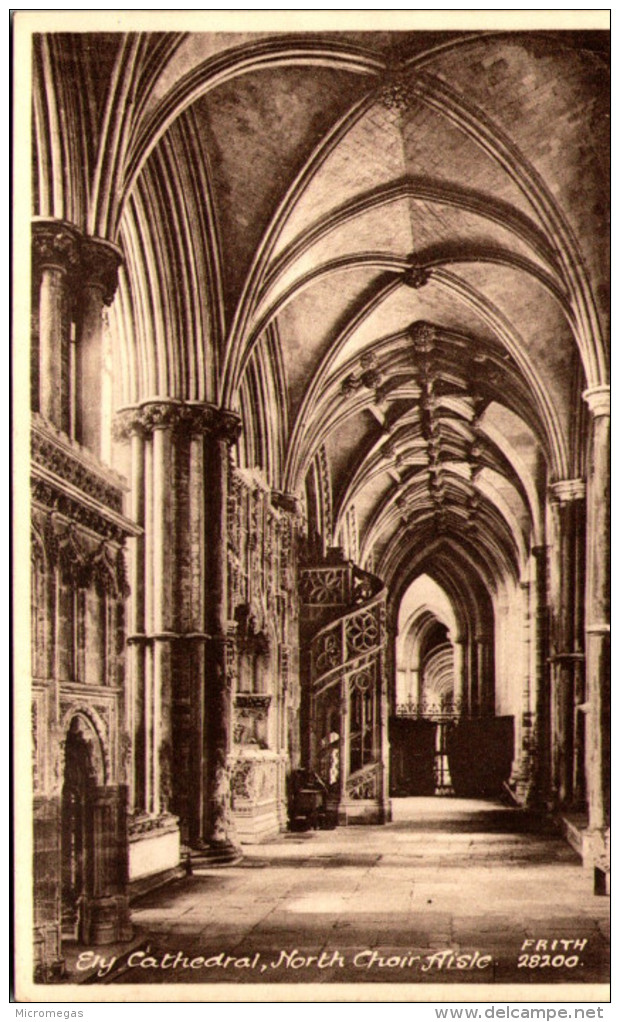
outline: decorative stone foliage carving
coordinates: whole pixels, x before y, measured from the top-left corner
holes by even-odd
[[[266,715],[270,705],[272,697],[271,694],[250,693],[238,692],[235,698],[235,705],[240,709],[250,712],[259,719],[266,719]]]
[[[425,354],[430,354],[434,349],[439,339],[440,333],[439,328],[431,323],[420,320],[411,324],[409,328],[409,332],[416,354],[420,355]]]
[[[421,288],[427,284],[431,276],[431,268],[419,265],[412,265],[406,269],[403,275],[403,283],[407,286],[417,290]]]
[[[225,681],[228,692],[232,692],[236,687],[238,679],[238,662],[237,655],[236,626],[230,628],[225,638],[224,644],[225,666]]]
[[[112,302],[118,285],[118,272],[123,260],[122,252],[113,244],[103,239],[83,235],[74,225],[52,218],[32,221],[32,260],[35,273],[50,267],[59,268],[71,275],[77,286],[95,286],[101,289],[104,304],[109,306]]]
[[[250,800],[252,796],[251,783],[252,785],[252,762],[242,760],[237,762],[232,774],[231,781],[231,788],[233,799],[243,799]]]
[[[233,768],[231,778],[231,788],[233,799],[233,808],[237,811],[242,803],[251,803],[255,804],[275,798],[277,781],[277,764],[272,758],[265,758],[258,755],[249,757],[243,756],[238,759]]]
[[[169,429],[179,435],[191,436],[203,433],[226,440],[227,443],[234,444],[241,433],[241,421],[239,416],[233,412],[208,403],[189,403],[167,400],[146,402],[138,406],[120,410],[116,415],[113,427],[114,438],[119,442],[128,440],[132,434],[148,437],[157,429]]]
[[[413,72],[398,69],[387,72],[379,88],[378,94],[379,102],[389,110],[402,113],[410,109],[418,97],[419,87]]]
[[[81,247],[82,274],[84,283],[89,286],[95,286],[101,289],[104,304],[108,306],[112,303],[118,283],[118,274],[119,268],[122,263],[122,253],[112,244],[104,240],[87,237],[82,240]]]
[[[86,450],[37,414],[33,412],[31,434],[31,455],[32,461],[83,492],[94,500],[122,514],[123,506],[123,492],[126,487],[123,479],[109,468],[104,469],[98,461]]]
[[[328,542],[330,542],[333,534],[333,520],[332,497],[331,482],[328,459],[326,449],[323,443],[318,450],[316,461],[321,491],[321,497],[323,513],[323,525],[324,535]]]
[[[371,352],[367,352],[361,356],[360,362],[361,370],[358,374],[352,373],[347,376],[341,385],[341,392],[345,396],[355,392],[362,387],[376,391],[382,379],[382,375],[376,364],[375,355]]]
[[[34,475],[35,468],[31,479],[31,491],[33,502],[57,514],[60,518],[72,522],[113,542],[122,543],[127,533],[136,532],[135,528],[127,527],[123,519],[107,513],[105,507],[95,507],[84,504],[78,498],[64,492],[61,483],[51,483]]]
[[[73,522],[66,523],[59,516],[50,513],[42,515],[42,529],[33,530],[35,544],[43,550],[48,570],[58,567],[65,584],[81,589],[94,585],[101,592],[118,599],[128,596],[129,590],[123,549],[115,543],[102,542],[94,543],[92,537],[82,533],[79,527]]]
[[[284,642],[289,622],[295,614],[295,538],[298,520],[296,500],[277,497],[256,477],[230,466],[227,509],[229,618],[236,619],[239,625],[238,641],[240,649],[251,640],[257,653],[268,655],[270,640],[265,631],[265,621],[269,618],[276,626],[276,638]]]
[[[117,560],[113,552],[109,552],[109,549],[103,542],[90,558],[89,569],[90,580],[100,594],[105,594],[115,598],[119,596],[117,565]]]
[[[58,564],[62,581],[67,585],[77,589],[82,588],[88,588],[90,581],[90,570],[89,560],[82,543],[77,536],[75,527],[72,523],[59,539]]]
[[[36,271],[51,266],[71,271],[76,270],[80,263],[80,234],[73,226],[57,220],[39,220],[32,223],[32,244],[33,266]]]

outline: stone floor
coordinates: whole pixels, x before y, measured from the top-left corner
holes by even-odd
[[[445,798],[395,799],[392,824],[283,835],[267,844],[245,848],[245,858],[233,868],[205,870],[139,900],[132,911],[138,939],[130,955],[121,956],[103,982],[237,982],[520,983],[607,983],[609,976],[609,898],[592,895],[591,879],[570,847],[551,831],[543,832],[534,817],[499,803]],[[102,983],[93,969],[81,978]]]

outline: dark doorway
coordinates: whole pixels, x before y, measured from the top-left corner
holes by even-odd
[[[436,723],[428,720],[393,717],[390,722],[390,746],[391,750],[390,785],[390,795],[397,797],[434,795],[436,786],[435,767],[436,737]]]
[[[88,924],[86,917],[88,899],[88,892],[92,887],[93,849],[93,807],[96,788],[89,747],[79,730],[79,724],[76,718],[72,723],[67,736],[65,748],[65,767],[62,797],[62,935],[65,940],[87,941]]]
[[[453,788],[456,795],[467,798],[497,796],[501,795],[504,785],[509,779],[514,753],[514,718],[509,716],[461,720],[446,733],[446,748]]]

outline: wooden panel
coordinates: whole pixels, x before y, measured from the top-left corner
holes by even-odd
[[[433,721],[392,718],[390,723],[391,775],[390,794],[395,797],[433,795],[435,791],[434,760],[435,756],[436,725]]]
[[[509,716],[458,721],[446,734],[446,743],[450,774],[455,795],[463,797],[497,796],[501,793],[504,782],[509,779],[514,752],[514,718]]]

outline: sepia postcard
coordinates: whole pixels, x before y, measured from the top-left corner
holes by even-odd
[[[609,1001],[610,760],[609,11],[17,11],[13,13],[14,608],[16,1000],[21,1001]]]

